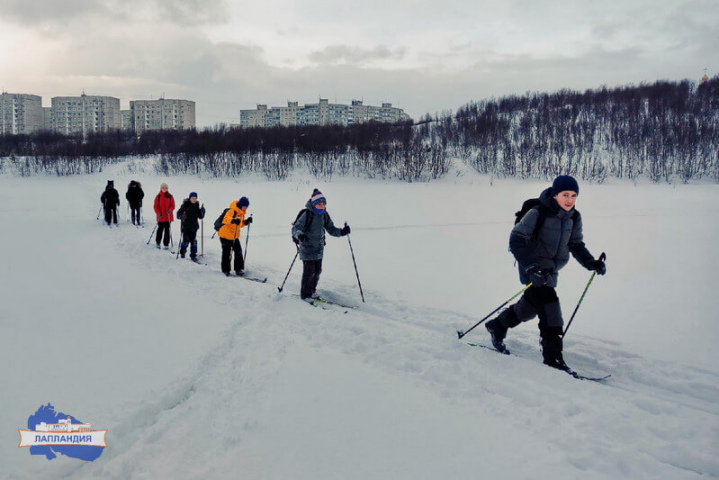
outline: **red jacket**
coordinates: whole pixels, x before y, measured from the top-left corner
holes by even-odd
[[[174,197],[168,192],[161,192],[155,197],[154,204],[154,210],[157,216],[157,222],[172,222],[174,217],[173,212],[175,208],[175,204]]]

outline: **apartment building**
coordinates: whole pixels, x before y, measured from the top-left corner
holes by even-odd
[[[41,96],[26,94],[3,93],[0,94],[0,134],[16,135],[19,134],[28,134],[43,129],[44,115]]]
[[[392,103],[383,103],[381,107],[364,105],[362,101],[356,100],[352,101],[350,105],[329,103],[328,99],[320,99],[318,103],[305,104],[301,108],[297,102],[288,102],[288,107],[272,107],[268,109],[267,104],[259,104],[255,110],[240,110],[240,124],[241,128],[303,125],[328,125],[332,124],[345,126],[372,121],[391,123],[412,120],[401,108],[392,107]]]
[[[137,133],[150,130],[176,130],[191,129],[196,127],[195,110],[195,102],[187,100],[169,99],[162,98],[157,100],[140,100],[130,101],[130,119],[132,126]]]
[[[78,97],[52,97],[52,129],[60,133],[67,134],[80,133],[84,135],[90,133],[107,131],[121,128],[120,100],[114,97],[102,96],[90,96],[84,94]]]

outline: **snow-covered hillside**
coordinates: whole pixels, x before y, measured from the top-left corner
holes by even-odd
[[[5,260],[0,268],[0,377],[3,383],[0,422],[0,478],[9,479],[435,479],[518,478],[587,479],[694,479],[719,477],[719,369],[716,365],[719,303],[716,287],[719,185],[637,185],[616,181],[601,186],[582,183],[578,207],[584,216],[586,244],[595,255],[606,251],[608,274],[594,280],[565,340],[565,360],[580,372],[612,374],[606,383],[583,382],[541,365],[536,321],[510,331],[507,344],[516,355],[508,357],[458,341],[455,330],[469,328],[521,288],[506,244],[514,213],[525,198],[537,195],[546,184],[466,175],[423,184],[341,179],[329,183],[298,176],[288,182],[159,177],[118,165],[99,175],[69,178],[0,176],[0,212]],[[301,266],[296,263],[282,293],[277,291],[295,254],[289,225],[316,186],[325,193],[335,223],[348,222],[366,303],[362,303],[347,238],[328,238],[320,294],[354,305],[359,309],[313,308],[297,299]],[[94,463],[61,456],[51,461],[18,447],[17,431],[40,406],[48,404],[107,431],[108,447]],[[203,244],[207,266],[194,264],[147,244],[152,228],[151,200],[164,180],[179,202],[194,190],[207,208]],[[219,271],[219,240],[211,239],[213,218],[239,196],[249,196],[253,216],[246,262],[250,273],[270,279],[264,284],[224,277]],[[561,274],[559,292],[568,319],[591,274],[572,260]],[[111,178],[122,195],[120,228],[110,229],[97,220],[100,193]],[[128,223],[124,192],[131,179],[142,181],[146,194],[145,229]],[[469,342],[489,342],[482,326],[465,337]]]

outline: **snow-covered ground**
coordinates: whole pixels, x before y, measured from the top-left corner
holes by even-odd
[[[719,370],[715,348],[719,340],[717,281],[719,224],[719,185],[581,184],[578,207],[584,218],[586,244],[595,255],[606,251],[608,274],[594,280],[565,340],[565,360],[580,372],[612,374],[604,384],[578,381],[541,365],[535,321],[511,330],[507,343],[516,356],[507,357],[458,341],[455,330],[466,330],[521,288],[506,244],[514,213],[524,199],[539,194],[546,182],[490,179],[468,173],[425,184],[343,179],[323,183],[298,175],[288,182],[160,177],[118,165],[98,175],[68,178],[0,176],[0,214],[3,251],[0,326],[0,479],[363,479],[693,479],[719,477]],[[297,299],[301,265],[295,264],[282,294],[277,291],[295,254],[289,226],[315,186],[324,192],[335,223],[347,221],[366,301],[362,304],[347,239],[328,237],[320,294],[360,306],[357,310],[311,308]],[[47,403],[107,431],[108,449],[94,463],[61,456],[51,461],[18,447],[18,428],[26,428],[27,417]],[[153,227],[150,203],[164,180],[179,202],[194,190],[208,210],[204,239],[205,267],[147,245]],[[213,218],[239,196],[249,196],[254,222],[249,233],[248,271],[270,279],[264,285],[219,274],[219,240],[211,239]],[[567,320],[591,274],[572,260],[560,277],[559,293]],[[96,220],[101,192],[111,178],[122,195],[120,228],[109,229]],[[128,224],[124,193],[131,178],[142,182],[146,194],[145,229]],[[464,340],[487,343],[486,331],[480,326]]]

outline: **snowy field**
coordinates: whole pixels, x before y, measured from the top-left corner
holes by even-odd
[[[565,361],[580,372],[613,375],[603,384],[580,381],[541,365],[536,321],[510,331],[506,345],[517,355],[508,357],[457,340],[456,329],[466,330],[521,288],[507,243],[514,213],[525,199],[539,194],[547,182],[490,179],[467,172],[426,184],[340,179],[325,183],[299,175],[286,182],[159,177],[149,172],[130,172],[124,163],[97,175],[71,178],[0,176],[0,215],[6,259],[0,268],[0,378],[2,382],[0,428],[0,479],[270,479],[274,480],[461,479],[702,479],[719,477],[719,372],[716,349],[719,339],[717,277],[719,266],[719,185],[658,185],[613,181],[601,186],[582,182],[577,206],[584,216],[586,245],[595,256],[606,251],[608,275],[595,278],[565,340]],[[295,254],[289,225],[316,186],[325,194],[335,224],[348,223],[366,303],[362,303],[347,238],[328,238],[319,294],[361,307],[355,310],[310,308],[298,299],[301,264],[296,263],[282,293],[277,292]],[[18,428],[26,428],[27,418],[47,402],[107,432],[108,447],[94,463],[61,456],[51,461],[18,447]],[[153,226],[151,203],[164,180],[179,203],[193,190],[207,209],[203,246],[205,267],[147,245]],[[269,279],[265,285],[219,274],[219,240],[211,239],[213,218],[239,196],[248,196],[254,220],[249,233],[248,272]],[[572,260],[560,276],[559,294],[568,320],[591,274]],[[97,220],[100,193],[111,178],[122,196],[120,227],[112,230]],[[131,179],[140,180],[146,193],[144,229],[129,224],[124,194]],[[489,343],[483,325],[464,337],[466,341]],[[177,243],[180,225],[173,222],[173,238]]]

